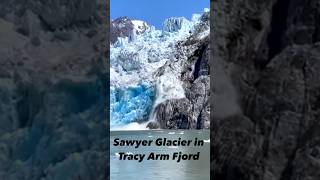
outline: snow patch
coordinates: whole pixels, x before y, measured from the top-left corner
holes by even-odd
[[[149,27],[147,23],[143,21],[139,20],[132,20],[133,26],[134,24],[134,30],[138,33],[136,34],[140,34],[147,30]]]

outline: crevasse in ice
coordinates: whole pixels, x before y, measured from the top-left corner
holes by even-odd
[[[180,98],[184,98],[184,92],[178,78],[174,77],[174,74],[165,74],[159,77],[155,77],[156,71],[168,61],[174,60],[175,44],[179,41],[184,40],[190,35],[194,28],[200,21],[201,15],[194,14],[191,20],[182,17],[166,19],[163,25],[162,30],[158,30],[151,26],[142,34],[137,34],[133,32],[129,37],[123,38],[118,38],[117,42],[111,45],[110,54],[110,65],[111,63],[110,76],[111,83],[110,92],[110,100],[111,106],[110,110],[111,128],[116,127],[134,122],[140,122],[147,121],[150,115],[152,108],[155,103],[161,103],[167,99]]]

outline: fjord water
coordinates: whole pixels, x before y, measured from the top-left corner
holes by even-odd
[[[110,148],[110,180],[130,180],[128,179],[136,180],[151,180],[155,179],[164,180],[210,180],[210,130],[145,130],[143,131],[111,131]],[[204,146],[193,146],[193,143],[189,146],[156,146],[154,142],[159,138],[166,138],[172,140],[176,140],[180,138],[183,140],[192,140],[192,143],[196,137],[197,138],[205,141]],[[121,140],[153,140],[152,146],[140,146],[138,149],[133,146],[123,146],[121,147],[112,145],[117,137]],[[200,151],[199,160],[181,160],[178,164],[176,160],[172,160],[172,154],[175,152],[181,152],[187,154],[195,154]],[[146,156],[142,162],[138,162],[137,160],[119,160],[119,152],[124,152],[128,154],[146,154]],[[147,160],[148,155],[152,152],[159,154],[170,154],[170,160]]]

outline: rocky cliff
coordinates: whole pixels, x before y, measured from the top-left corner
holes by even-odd
[[[320,179],[320,122],[319,115],[320,111],[319,100],[320,76],[319,72],[320,65],[319,20],[320,14],[319,1],[315,0],[308,1],[294,0],[275,0],[261,1],[247,0],[245,1],[213,1],[212,25],[214,28],[212,33],[213,43],[213,77],[212,81],[213,99],[213,112],[211,122],[212,152],[211,163],[212,179],[227,180],[235,179],[240,180],[285,180]]]
[[[105,12],[108,6],[105,1],[78,0],[66,1],[62,0],[52,1],[35,0],[37,1],[5,0],[0,2],[0,119],[0,179],[7,180],[19,179],[24,180],[97,179],[106,179],[108,175],[107,157],[109,145],[106,107],[108,84],[107,68],[102,68],[107,61],[108,52],[106,46],[108,41],[106,34],[108,25],[103,21],[108,18]]]
[[[141,34],[145,32],[149,27],[149,26],[146,22],[138,20],[132,20],[127,17],[120,17],[114,20],[111,20],[110,25],[110,43],[113,44],[119,39],[117,38],[123,38],[132,36],[134,34]]]
[[[209,30],[209,11],[202,16],[203,22],[198,25],[196,29],[186,41],[178,42],[176,46],[177,52],[171,62],[162,67],[158,74],[160,76],[166,72],[172,74],[177,70],[177,64],[183,64],[180,72],[178,71],[180,80],[184,91],[185,96],[180,99],[171,99],[158,104],[155,108],[155,117],[161,128],[168,129],[210,129],[210,106],[209,102],[210,96],[210,75],[209,56],[210,52],[209,33],[202,37],[201,34]],[[171,81],[166,80],[165,83],[169,83]],[[175,81],[174,85],[177,86]]]

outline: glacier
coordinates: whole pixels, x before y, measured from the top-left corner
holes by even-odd
[[[133,122],[137,122],[142,121],[148,117],[152,107],[155,94],[154,93],[153,87],[149,87],[142,84],[138,84],[138,85],[125,88],[119,88],[111,87],[110,92],[110,101],[112,102],[110,107],[112,120],[110,124],[112,128],[113,127]]]
[[[135,28],[129,37],[119,37],[115,43],[110,45],[110,81],[111,85],[110,90],[110,123],[111,129],[119,129],[119,127],[126,127],[129,123],[142,124],[152,120],[152,111],[156,105],[170,99],[180,99],[185,97],[184,91],[179,76],[181,75],[182,63],[176,63],[174,67],[169,70],[163,70],[164,66],[168,65],[168,62],[176,61],[177,51],[175,44],[187,40],[196,29],[201,21],[201,14],[194,14],[190,20],[183,17],[174,17],[166,19],[163,24],[163,28],[159,30],[152,26],[150,26],[140,20],[132,20]],[[141,33],[135,33],[142,26],[147,27],[145,31]],[[204,12],[208,11],[205,8]],[[203,33],[208,34],[208,32]]]

